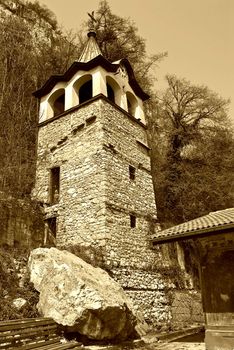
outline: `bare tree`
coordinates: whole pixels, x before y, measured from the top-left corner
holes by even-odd
[[[228,101],[222,98],[204,86],[196,86],[183,79],[179,79],[175,76],[167,76],[168,89],[157,96],[156,108],[151,113],[150,124],[154,129],[154,134],[151,133],[152,153],[152,163],[156,194],[156,198],[160,219],[170,224],[176,224],[204,214],[210,211],[221,209],[233,205],[234,193],[229,184],[233,178],[233,162],[231,149],[234,145],[232,128],[228,115]]]

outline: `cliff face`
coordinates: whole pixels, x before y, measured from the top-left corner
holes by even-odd
[[[0,123],[1,127],[0,134],[0,190],[9,193],[17,197],[29,196],[34,183],[36,154],[35,149],[37,134],[37,101],[32,95],[33,91],[37,90],[52,74],[61,73],[66,69],[75,58],[77,50],[75,44],[59,30],[57,22],[54,15],[51,11],[35,2],[19,0],[0,0],[0,45],[1,49],[0,56]]]
[[[31,201],[30,194],[34,184],[36,155],[37,125],[37,100],[31,95],[56,68],[54,62],[57,55],[59,41],[63,38],[57,27],[57,22],[52,12],[38,4],[20,0],[0,0],[0,118],[0,202],[1,226],[0,245],[16,246],[21,245],[29,247],[34,247],[39,245],[43,242],[44,224],[39,204]]]
[[[58,26],[56,18],[54,14],[49,9],[42,5],[37,2],[33,2],[22,0],[0,0],[0,10],[4,11],[4,13],[10,15],[14,15],[30,23],[34,24],[38,23],[42,26],[46,26],[50,30],[56,31]]]

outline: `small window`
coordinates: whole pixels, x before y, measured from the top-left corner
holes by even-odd
[[[51,236],[55,238],[56,238],[57,230],[57,222],[56,217],[52,217],[52,218],[47,219],[48,229],[48,234],[49,238]]]
[[[55,204],[58,203],[59,199],[60,189],[60,167],[56,167],[51,169],[50,178],[50,202],[51,204]]]
[[[136,226],[136,216],[132,215],[130,215],[130,226],[131,228],[135,228]]]
[[[129,177],[131,180],[135,180],[136,168],[130,165],[129,168]]]

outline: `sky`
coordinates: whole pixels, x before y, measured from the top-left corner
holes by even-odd
[[[230,116],[234,122],[234,0],[112,0],[108,0],[112,13],[133,20],[138,28],[139,35],[146,39],[146,47],[149,54],[167,51],[169,55],[159,65],[155,72],[157,78],[156,87],[162,89],[166,87],[164,78],[166,74],[175,74],[179,77],[185,78],[195,84],[205,85],[223,97],[231,99]],[[100,0],[38,0],[55,13],[58,21],[65,29],[80,29],[82,22],[88,18],[87,13],[97,9]]]

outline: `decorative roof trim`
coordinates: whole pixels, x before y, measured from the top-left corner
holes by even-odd
[[[134,72],[130,63],[128,60],[124,58],[119,61],[119,65],[124,65],[127,71],[129,79],[129,84],[138,97],[139,97],[144,101],[150,98],[150,96],[142,90],[135,77]]]
[[[98,66],[100,66],[106,70],[106,71],[115,73],[118,69],[121,63],[125,66],[129,77],[129,83],[131,87],[137,96],[143,100],[147,100],[150,96],[144,92],[137,82],[135,78],[133,70],[130,63],[127,59],[120,60],[118,64],[110,62],[101,55],[99,55],[94,58],[88,62],[79,62],[75,61],[65,73],[57,75],[52,75],[40,89],[36,90],[33,94],[35,97],[40,98],[44,96],[50,92],[58,82],[68,82],[79,70],[88,71]]]
[[[75,61],[64,74],[54,75],[52,75],[40,89],[36,90],[33,94],[35,97],[40,98],[45,95],[49,93],[57,83],[62,82],[68,82],[79,70],[84,71],[88,71],[96,67],[96,66],[100,66],[107,70],[108,71],[112,72],[116,72],[118,68],[118,66],[112,64],[101,55],[99,55],[94,58],[88,62],[79,62]]]

